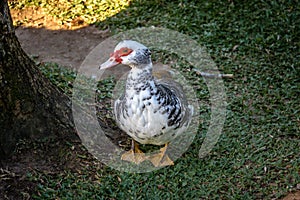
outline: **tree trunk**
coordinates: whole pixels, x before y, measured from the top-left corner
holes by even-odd
[[[34,138],[46,137],[52,135],[63,135],[71,133],[74,135],[75,132],[72,118],[71,107],[71,101],[63,92],[51,84],[41,73],[35,64],[26,54],[22,49],[18,40],[15,34],[7,2],[7,0],[0,0],[0,159],[12,153],[18,140],[25,137]]]

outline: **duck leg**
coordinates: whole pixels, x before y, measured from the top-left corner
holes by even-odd
[[[145,160],[145,154],[139,149],[139,145],[133,140],[132,141],[132,145],[130,150],[126,152],[121,156],[121,160],[123,160],[135,163],[135,164],[139,164]]]
[[[159,153],[149,156],[149,158],[148,158],[152,163],[155,167],[161,167],[163,166],[174,165],[174,163],[169,157],[166,153],[166,152],[168,145],[169,144],[165,144],[165,147],[161,148]]]

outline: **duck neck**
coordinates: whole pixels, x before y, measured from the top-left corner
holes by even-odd
[[[145,66],[141,67],[142,66],[135,67],[137,66],[132,66],[132,68],[129,73],[127,78],[126,87],[127,93],[132,93],[134,89],[135,92],[140,92],[141,90],[145,90],[146,87],[155,87],[154,80],[154,78],[152,74],[152,63],[150,63]]]

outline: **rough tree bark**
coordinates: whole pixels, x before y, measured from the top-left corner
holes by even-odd
[[[34,63],[26,54],[22,49],[18,40],[15,34],[7,2],[7,0],[0,0],[0,159],[12,153],[18,140],[25,137],[34,138],[43,137],[55,134],[61,135],[64,134],[75,133],[71,112],[71,103],[68,97],[62,93],[59,89],[52,85],[41,73]]]

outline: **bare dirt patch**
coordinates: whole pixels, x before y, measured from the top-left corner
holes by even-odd
[[[298,192],[294,192],[289,194],[284,198],[282,199],[285,200],[300,200],[300,191],[296,191]]]
[[[78,69],[87,54],[97,45],[110,35],[110,31],[106,30],[102,31],[93,26],[89,26],[79,18],[68,24],[61,24],[59,20],[54,17],[46,15],[41,8],[30,7],[25,9],[11,9],[11,14],[14,22],[18,25],[16,28],[16,34],[24,50],[29,54],[41,62],[54,62],[64,66]]]

